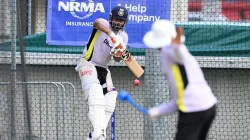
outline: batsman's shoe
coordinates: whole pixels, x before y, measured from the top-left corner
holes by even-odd
[[[89,135],[86,140],[92,140],[92,135],[90,131]]]
[[[89,135],[86,140],[93,140],[92,137],[92,133],[90,131]],[[106,140],[104,136],[105,135],[102,135],[95,140]]]

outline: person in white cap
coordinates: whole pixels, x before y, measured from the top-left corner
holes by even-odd
[[[167,20],[159,20],[154,22],[152,26],[152,30],[146,33],[143,38],[145,45],[151,48],[159,48],[161,51],[161,69],[169,84],[170,92],[173,98],[169,103],[164,103],[157,106],[149,109],[149,116],[154,120],[158,120],[163,116],[178,112],[178,123],[176,136],[175,140],[206,140],[209,129],[216,115],[216,106],[217,100],[210,88],[199,65],[194,57],[190,53],[184,43],[185,39],[184,34],[184,29],[180,26],[176,28],[174,24]]]

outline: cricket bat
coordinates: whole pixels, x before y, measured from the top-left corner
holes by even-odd
[[[144,70],[142,68],[137,62],[131,54],[127,49],[125,49],[122,54],[122,58],[124,62],[125,62],[128,67],[137,78],[141,77],[144,72]]]
[[[127,49],[124,49],[124,50],[121,55],[121,56],[123,60],[126,64],[128,67],[136,77],[137,78],[141,77],[144,72],[144,70],[142,68],[137,62],[131,54]],[[121,49],[124,47],[120,44],[116,46],[116,48]],[[114,39],[111,41],[114,43],[116,43],[116,40]]]

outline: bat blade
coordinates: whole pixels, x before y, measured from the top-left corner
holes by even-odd
[[[126,64],[132,72],[137,78],[141,77],[143,75],[144,71],[142,68],[133,57],[130,52],[126,49],[125,50],[123,53],[122,58]]]

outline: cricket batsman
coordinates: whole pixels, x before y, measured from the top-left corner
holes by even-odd
[[[93,127],[87,139],[88,140],[106,140],[106,129],[111,116],[115,109],[116,103],[117,91],[113,90],[113,84],[111,74],[109,69],[107,65],[113,56],[115,61],[120,62],[118,61],[122,60],[121,56],[128,42],[128,36],[124,29],[128,21],[128,13],[127,9],[121,6],[117,6],[112,9],[110,14],[109,21],[101,18],[95,20],[93,29],[88,42],[79,61],[78,62],[76,67],[76,71],[78,71],[81,82],[83,92],[84,92],[89,109],[88,114],[89,119]]]

